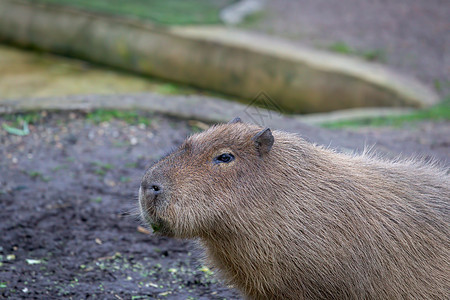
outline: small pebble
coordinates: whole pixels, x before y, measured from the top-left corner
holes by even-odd
[[[88,134],[88,139],[90,140],[94,140],[95,136],[95,135],[94,131],[90,131]]]

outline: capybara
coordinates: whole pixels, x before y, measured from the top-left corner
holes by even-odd
[[[225,279],[250,299],[450,299],[450,262],[449,215],[450,181],[446,168],[413,160],[387,160],[368,154],[355,155],[344,154],[308,143],[297,135],[258,127],[236,119],[227,124],[218,125],[190,137],[178,148],[154,164],[144,175],[139,192],[139,199],[142,216],[159,234],[179,238],[197,238],[205,249],[207,259]]]

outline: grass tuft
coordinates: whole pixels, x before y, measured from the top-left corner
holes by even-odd
[[[385,62],[386,60],[386,56],[385,52],[381,49],[368,50],[364,51],[359,51],[354,49],[344,42],[337,42],[329,46],[329,50],[333,52],[334,52],[347,55],[353,55],[358,56],[366,60],[371,61],[376,61]]]
[[[321,124],[322,127],[329,128],[354,128],[358,127],[371,126],[375,127],[384,126],[400,127],[406,123],[411,123],[423,121],[450,121],[450,95],[440,103],[429,108],[416,111],[409,114],[396,116],[377,117],[354,120],[345,120],[333,122],[326,122]]]
[[[222,0],[218,1],[202,0],[191,0],[187,1],[173,0],[129,0],[125,1],[117,0],[29,0],[36,2],[43,2],[71,6],[91,11],[114,15],[118,15],[142,19],[164,25],[178,25],[201,24],[217,24],[221,23],[219,15],[221,9],[235,2],[235,0]]]
[[[115,119],[124,121],[129,124],[135,125],[140,124],[150,125],[152,120],[148,118],[141,115],[136,111],[122,110],[97,109],[87,114],[86,118],[96,123],[109,122]]]

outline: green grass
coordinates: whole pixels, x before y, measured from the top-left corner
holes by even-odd
[[[331,50],[331,51],[343,54],[353,54],[354,51],[350,46],[343,42],[337,42],[333,44],[328,49]]]
[[[125,1],[117,0],[28,0],[34,2],[42,2],[66,5],[97,12],[118,15],[129,16],[146,20],[159,24],[170,25],[208,24],[216,24],[221,23],[219,16],[220,10],[237,1],[235,0],[222,0],[218,1],[202,0],[191,0],[187,1],[177,0],[129,0]]]
[[[137,168],[137,163],[135,162],[129,162],[131,163],[127,163],[126,162],[125,167],[130,168]]]
[[[191,125],[190,128],[191,128],[191,132],[195,134],[195,133],[199,133],[205,130],[195,125]]]
[[[429,108],[416,111],[409,114],[394,116],[367,118],[356,120],[345,120],[334,122],[330,122],[322,123],[321,126],[327,128],[347,128],[369,126],[377,127],[380,126],[386,126],[399,127],[407,123],[411,123],[428,120],[435,121],[445,120],[450,122],[450,95],[440,103]]]
[[[134,125],[141,124],[150,125],[151,121],[148,117],[141,116],[137,111],[131,111],[127,110],[123,111],[119,110],[97,109],[87,114],[86,118],[94,122],[94,123],[109,122],[115,119],[122,120],[130,124]]]
[[[108,171],[113,169],[115,167],[111,164],[105,163],[95,161],[90,163],[95,167],[93,171],[96,174],[102,177],[105,176]]]
[[[44,176],[41,172],[37,171],[28,171],[27,173],[30,177],[34,179],[38,179],[44,182],[48,182],[52,179],[50,177]]]
[[[185,88],[179,85],[171,83],[165,83],[155,87],[155,92],[162,94],[172,95],[173,94],[183,94],[183,91]]]
[[[264,10],[261,10],[248,15],[245,18],[239,25],[239,27],[244,28],[253,28],[257,26],[262,20],[268,17],[268,12]]]
[[[28,124],[35,124],[39,122],[43,117],[41,113],[39,112],[27,112],[29,113],[25,113],[6,115],[4,116],[5,120],[11,121],[12,122],[12,126],[17,127],[21,127],[25,121]]]
[[[102,198],[100,197],[94,197],[96,198],[92,198],[91,201],[97,203],[101,203],[102,202]]]
[[[125,183],[130,182],[131,180],[131,178],[126,176],[121,176],[120,178],[120,182]]]
[[[434,83],[435,90],[439,92],[442,90],[442,86],[441,81],[437,80],[435,80]]]
[[[369,61],[382,61],[380,62],[386,61],[386,56],[384,51],[380,49],[369,50],[363,51],[358,51],[354,49],[347,44],[343,42],[337,42],[329,46],[329,50],[337,53],[349,55],[353,55],[361,57]]]
[[[62,164],[60,165],[58,165],[53,168],[52,169],[53,172],[55,172],[59,171],[63,169],[68,169],[68,165]]]
[[[439,92],[443,91],[444,89],[446,90],[450,88],[450,80],[445,80],[441,81],[437,79],[434,82],[434,86],[436,91]]]
[[[92,161],[92,164],[98,167],[106,170],[110,170],[114,168],[114,166],[112,164],[99,162],[98,161],[94,161],[93,163]]]
[[[369,61],[376,61],[385,62],[386,60],[386,56],[384,51],[379,49],[374,49],[376,50],[370,50],[358,53],[363,57],[363,58]]]

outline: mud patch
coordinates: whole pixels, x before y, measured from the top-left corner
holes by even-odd
[[[30,125],[31,134],[24,137],[10,135],[0,130],[0,203],[2,204],[0,230],[0,298],[10,298],[83,299],[87,298],[134,299],[238,299],[238,293],[224,285],[200,260],[200,252],[192,242],[157,237],[139,232],[136,227],[140,224],[136,215],[137,191],[141,176],[148,165],[172,147],[179,144],[192,130],[187,122],[148,114],[149,125],[132,126],[122,121],[115,120],[98,124],[85,120],[84,113],[45,114],[34,125]],[[6,121],[2,116],[0,122]]]

